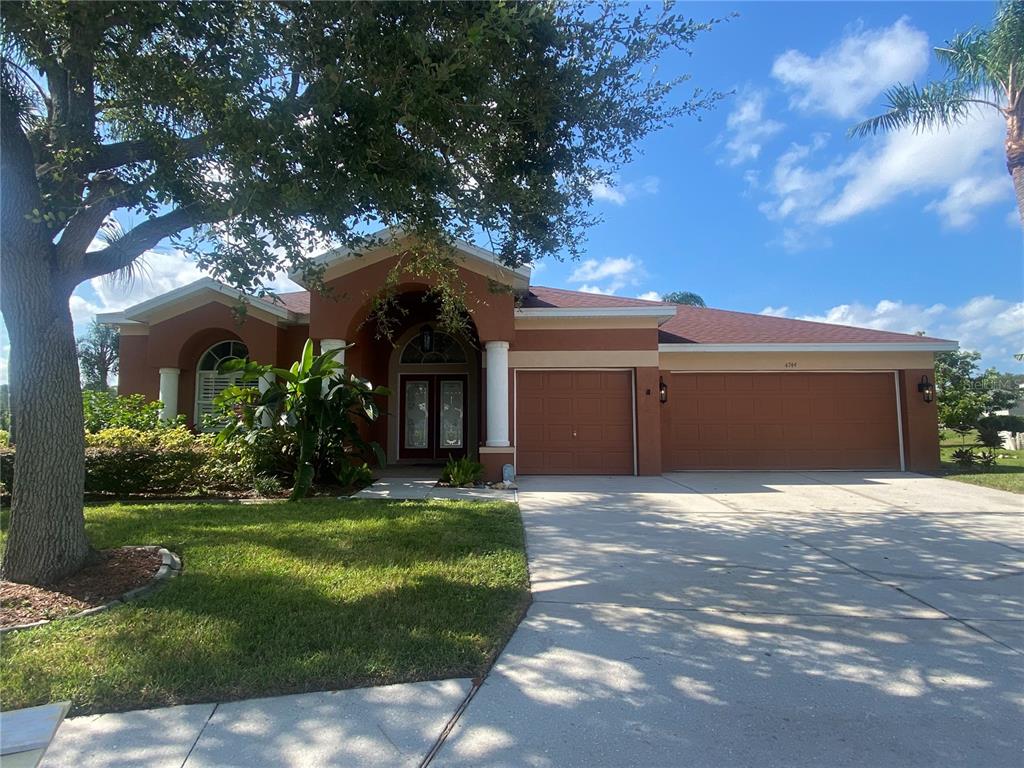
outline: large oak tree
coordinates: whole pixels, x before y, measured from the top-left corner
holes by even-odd
[[[286,267],[317,278],[308,256],[328,243],[352,245],[371,226],[399,224],[435,244],[487,230],[504,261],[513,266],[550,254],[574,255],[589,216],[590,188],[630,159],[639,139],[680,115],[697,115],[720,98],[718,93],[676,88],[686,77],[657,78],[653,66],[670,50],[684,50],[716,21],[695,22],[664,8],[575,3],[253,2],[3,2],[2,135],[2,310],[11,338],[12,395],[19,428],[11,526],[2,572],[11,580],[45,584],[81,567],[91,554],[82,517],[83,465],[82,417],[69,296],[80,282],[128,268],[155,244],[170,237],[214,276],[245,292],[260,292],[263,279]],[[115,212],[127,231],[97,251],[88,247]]]

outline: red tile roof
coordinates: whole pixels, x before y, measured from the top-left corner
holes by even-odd
[[[584,308],[645,307],[670,306],[663,303],[639,299],[537,286],[531,286],[522,301],[522,308]]]
[[[738,344],[775,343],[873,343],[940,342],[946,340],[914,335],[733,311],[680,305],[676,307],[676,316],[664,322],[659,328],[659,343]],[[661,302],[537,286],[531,286],[522,301],[522,308],[598,308],[671,306]],[[305,315],[310,312],[310,294],[306,291],[279,293],[280,305],[296,314]]]
[[[678,306],[675,316],[660,326],[659,343],[747,344],[758,343],[880,343],[939,342],[946,340],[923,336],[748,313],[689,306]]]
[[[279,301],[275,301],[269,297],[259,300],[278,306],[282,306],[286,309],[296,314],[304,315],[310,313],[310,295],[308,291],[296,291],[276,294]]]
[[[946,340],[908,334],[725,310],[678,305],[675,316],[660,325],[659,343],[749,344],[758,343],[874,343],[941,342]],[[635,306],[659,306],[660,302],[536,286],[532,286],[521,304],[525,308],[553,307],[592,308]]]

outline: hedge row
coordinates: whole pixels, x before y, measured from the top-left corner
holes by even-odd
[[[86,435],[85,464],[85,493],[121,496],[144,494],[194,496],[228,493],[248,493],[267,478],[282,473],[280,447],[265,445],[252,446],[241,440],[219,445],[209,435],[194,435],[182,426],[171,429],[144,431],[125,428],[110,429]],[[0,448],[0,481],[8,494],[11,490],[16,449]]]

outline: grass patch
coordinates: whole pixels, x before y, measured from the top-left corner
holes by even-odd
[[[1000,449],[991,451],[998,456],[997,465],[991,468],[961,468],[952,459],[952,454],[955,450],[964,446],[975,446],[978,451],[989,450],[976,445],[977,435],[973,432],[969,433],[963,438],[953,432],[947,431],[942,434],[940,440],[940,452],[943,476],[947,479],[1008,491],[1024,495],[1024,451],[1015,451]]]
[[[248,505],[205,503],[88,506],[85,513],[90,540],[98,549],[130,544],[160,544],[181,555],[185,571],[152,598],[91,617],[62,621],[4,637],[0,653],[0,696],[6,710],[70,698],[78,714],[482,674],[514,629],[530,597],[519,510],[510,503],[350,500]]]

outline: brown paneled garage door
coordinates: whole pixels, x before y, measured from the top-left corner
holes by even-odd
[[[632,371],[553,371],[518,371],[516,375],[516,433],[517,473],[524,474],[634,474]]]
[[[664,423],[665,469],[900,469],[899,426],[893,373],[792,373],[672,373],[669,394],[668,423]]]

